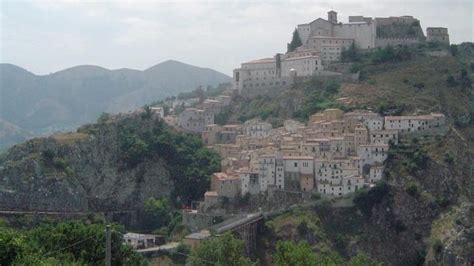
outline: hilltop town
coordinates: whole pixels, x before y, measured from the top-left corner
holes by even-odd
[[[72,227],[112,221],[124,225],[126,229],[112,228],[113,242],[135,250],[117,257],[117,261],[137,255],[157,259],[158,263],[202,265],[202,261],[213,263],[218,260],[201,250],[234,245],[238,257],[245,257],[244,266],[256,261],[262,265],[274,265],[285,243],[289,249],[306,248],[303,256],[313,255],[335,265],[356,265],[349,261],[365,261],[364,265],[376,265],[380,262],[399,265],[437,264],[466,265],[472,261],[472,193],[472,138],[474,55],[474,44],[450,45],[448,29],[440,27],[421,28],[421,21],[411,16],[385,17],[349,16],[348,22],[340,22],[335,11],[330,10],[326,17],[296,26],[286,52],[271,57],[244,62],[234,70],[232,82],[171,97],[130,112],[114,114],[103,113],[95,123],[85,125],[70,133],[60,133],[44,138],[37,138],[15,146],[0,158],[0,204],[10,223],[27,224],[38,223],[37,216],[79,217],[84,220],[66,225]],[[16,219],[17,215],[32,215],[35,219]],[[95,248],[96,238],[82,245]],[[63,224],[44,231],[62,230]],[[102,235],[104,223],[95,228]],[[20,237],[28,240],[29,232],[25,231]]]
[[[209,190],[202,196],[203,200],[193,205],[193,211],[184,213],[183,222],[193,231],[212,225],[216,217],[226,217],[225,204],[238,205],[242,199],[253,199],[259,201],[260,206],[270,203],[270,209],[287,206],[313,198],[337,198],[352,194],[361,189],[373,186],[383,178],[384,162],[390,153],[390,149],[404,139],[419,136],[443,135],[447,130],[445,114],[439,113],[405,116],[384,116],[369,110],[358,109],[347,112],[337,109],[328,109],[310,115],[306,123],[290,119],[284,121],[283,126],[274,128],[272,124],[259,118],[250,119],[239,124],[217,125],[214,119],[231,106],[235,96],[248,98],[267,93],[272,93],[312,79],[358,82],[358,73],[348,73],[346,64],[340,62],[349,50],[370,51],[391,46],[412,45],[422,43],[434,43],[446,46],[450,43],[447,28],[427,28],[425,38],[418,19],[410,16],[379,18],[371,18],[360,16],[349,16],[349,22],[338,22],[336,11],[329,11],[327,19],[319,18],[309,23],[297,25],[287,52],[283,54],[278,53],[272,58],[265,58],[243,63],[240,68],[234,70],[232,85],[220,95],[213,97],[184,99],[167,102],[168,111],[163,106],[151,107],[152,111],[170,125],[181,131],[199,134],[204,144],[218,153],[222,159],[220,172],[211,174]],[[287,202],[275,204],[282,199]],[[296,35],[297,45],[293,44]]]

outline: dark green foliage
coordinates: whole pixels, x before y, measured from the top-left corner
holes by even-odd
[[[382,100],[378,102],[375,106],[378,113],[385,116],[390,115],[400,115],[405,111],[406,107],[406,106],[403,105],[393,101],[392,99],[388,99],[386,100]]]
[[[458,46],[454,44],[453,44],[449,46],[452,57],[453,56],[457,56],[459,52]]]
[[[152,111],[150,106],[149,105],[145,105],[143,109],[145,110],[140,114],[142,119],[150,119],[152,116]]]
[[[276,246],[276,250],[273,257],[274,261],[274,265],[279,266],[285,266],[300,265],[302,266],[317,265],[318,261],[316,254],[312,251],[311,247],[307,242],[303,241],[297,243],[290,241],[279,241]]]
[[[301,106],[298,110],[293,113],[293,117],[302,120],[307,120],[310,115],[322,110],[330,108],[336,108],[341,107],[336,101],[336,96],[340,87],[340,83],[334,80],[322,81],[314,79],[310,82],[306,84],[303,90],[306,96]]]
[[[454,87],[458,85],[458,84],[455,78],[453,77],[455,76],[450,75],[448,76],[446,81],[448,86],[450,87]]]
[[[435,203],[442,208],[444,208],[448,207],[451,203],[451,202],[447,197],[443,196],[437,196],[435,200]]]
[[[421,143],[415,138],[410,143],[404,144],[400,144],[392,147],[389,151],[387,163],[395,159],[399,160],[401,166],[406,173],[417,174],[417,171],[422,170],[426,168],[429,161],[429,158]]]
[[[244,256],[244,242],[235,238],[229,233],[226,234],[208,239],[203,242],[195,249],[191,252],[190,259],[191,265],[207,265],[211,264],[221,266],[244,266],[259,265]]]
[[[449,164],[453,164],[454,162],[454,156],[450,153],[445,153],[444,157],[444,161]]]
[[[232,110],[230,106],[226,106],[228,107],[223,108],[223,110],[214,117],[214,122],[219,125],[223,125],[227,124],[231,115],[231,112]]]
[[[57,169],[63,171],[67,170],[68,164],[64,159],[59,158],[55,158],[53,162],[53,166]]]
[[[460,84],[462,88],[472,88],[472,82],[466,69],[462,69],[460,74],[459,81]]]
[[[407,186],[406,191],[410,196],[415,197],[419,197],[420,193],[419,189],[417,185],[413,183],[412,183]]]
[[[98,117],[97,122],[99,123],[103,123],[107,122],[110,118],[110,114],[105,112],[104,112]]]
[[[298,29],[295,29],[292,36],[292,39],[289,45],[289,51],[293,51],[298,47],[302,45],[302,41],[297,30]]]
[[[80,221],[67,221],[56,224],[43,224],[35,228],[28,231],[17,231],[0,226],[0,264],[5,265],[13,264],[18,265],[68,265],[75,264],[82,265],[86,264],[91,265],[99,265],[104,263],[105,255],[105,224],[85,224]],[[122,244],[122,237],[121,230],[118,226],[113,226],[112,235],[112,265],[126,265],[138,264],[142,259],[128,247]]]
[[[169,224],[172,218],[172,208],[167,198],[156,199],[154,198],[150,198],[145,201],[143,213],[140,217],[141,223],[141,229],[147,230],[151,230],[155,229],[160,228]]]
[[[26,241],[24,236],[18,232],[11,229],[5,228],[0,227],[0,265],[11,265],[14,260],[18,257],[26,250],[27,246]]]
[[[413,84],[413,86],[419,90],[423,89],[425,86],[423,82],[421,82]]]
[[[397,233],[400,233],[406,230],[407,228],[405,224],[400,220],[394,220],[393,222],[392,220],[392,225]]]
[[[183,244],[179,244],[175,251],[171,251],[168,255],[168,257],[172,260],[174,264],[179,265],[185,265],[187,257],[188,256],[190,252],[190,248],[187,246]]]
[[[391,46],[386,46],[388,47],[378,49],[371,54],[370,53],[371,59],[371,61],[376,64],[379,64],[389,62],[397,62],[411,59],[413,55],[409,48],[406,46],[398,47],[396,50],[395,48]]]
[[[214,152],[204,147],[200,139],[196,135],[180,133],[176,132],[160,121],[153,121],[152,126],[145,127],[139,123],[134,123],[125,119],[117,126],[120,128],[118,138],[120,146],[122,160],[130,167],[134,167],[148,158],[154,158],[159,157],[166,161],[172,179],[175,185],[175,188],[172,194],[174,199],[179,199],[181,203],[187,204],[192,200],[199,199],[209,186],[209,175],[218,170],[220,166],[219,156]]]
[[[437,254],[440,254],[442,251],[444,247],[443,246],[443,242],[442,244],[441,240],[437,239],[434,243],[432,249],[433,247],[433,251]]]
[[[361,60],[361,57],[360,52],[357,48],[355,44],[356,43],[352,43],[350,47],[347,49],[343,49],[341,53],[341,61],[346,62],[353,62]],[[358,71],[353,71],[351,70],[352,73],[356,73]]]
[[[358,209],[362,211],[366,217],[370,217],[373,206],[379,204],[383,199],[389,195],[390,190],[390,186],[384,182],[380,182],[374,187],[370,189],[366,190],[358,190],[353,200],[354,203]]]
[[[46,165],[52,165],[54,159],[56,155],[54,151],[50,149],[47,149],[43,151],[42,150],[41,155],[43,160]]]

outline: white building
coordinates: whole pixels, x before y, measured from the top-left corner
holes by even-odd
[[[261,121],[256,119],[252,119],[254,120],[249,120],[245,122],[242,126],[242,130],[244,134],[252,138],[263,138],[268,137],[270,132],[272,128],[272,126],[270,123]]]
[[[284,156],[282,159],[283,163],[284,181],[284,189],[288,190],[309,191],[313,190],[314,186],[314,158],[310,156]]]
[[[388,144],[369,144],[367,145],[362,145],[358,147],[357,155],[361,158],[362,167],[367,164],[370,165],[377,163],[383,163],[387,157],[389,146]]]
[[[396,130],[372,130],[371,129],[369,139],[370,137],[370,143],[373,144],[390,144],[388,143],[398,144],[398,131]]]
[[[260,190],[263,192],[267,191],[269,185],[275,185],[275,183],[276,159],[274,155],[263,155],[259,157],[259,164],[258,169],[260,186]]]
[[[157,115],[158,117],[163,118],[165,117],[164,108],[162,107],[150,107],[150,109],[152,112],[152,113]]]
[[[233,89],[240,92],[243,90],[251,90],[284,86],[290,85],[296,76],[300,77],[310,76],[318,73],[323,70],[322,62],[318,54],[314,52],[309,55],[296,57],[291,55],[287,57],[284,55],[278,54],[273,58],[266,58],[243,63],[240,68],[234,70],[233,79]]]
[[[243,196],[247,194],[248,193],[251,195],[256,195],[260,193],[260,188],[259,175],[257,171],[252,171],[248,169],[243,169],[239,170],[239,175],[241,182],[241,195]]]
[[[445,131],[445,122],[446,124],[445,115],[437,113],[433,113],[429,115],[409,116],[385,116],[385,129],[394,130],[398,130],[399,134],[410,134],[414,133],[427,134],[431,134]]]

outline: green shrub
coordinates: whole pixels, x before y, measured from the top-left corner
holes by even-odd
[[[389,196],[390,186],[384,182],[380,182],[374,187],[370,189],[361,189],[357,191],[353,201],[357,208],[362,211],[362,212],[366,217],[370,217],[373,206],[380,203],[385,197]]]
[[[448,152],[444,154],[444,161],[449,164],[453,164],[454,162],[454,157],[450,152],[449,154]]]
[[[412,183],[407,186],[406,191],[410,196],[414,197],[418,197],[420,194],[420,192],[418,186],[415,184]]]
[[[68,164],[65,159],[59,158],[55,158],[53,162],[53,166],[57,169],[63,171],[65,171],[68,166]]]
[[[444,247],[442,242],[440,241],[442,240],[437,239],[433,244],[432,249],[433,247],[433,251],[437,254],[440,254],[443,250]]]

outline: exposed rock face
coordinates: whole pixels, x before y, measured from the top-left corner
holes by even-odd
[[[443,238],[437,251],[433,251],[434,255],[434,259],[428,261],[427,265],[450,265],[455,266],[474,265],[474,204],[470,203],[463,203],[458,209],[454,210],[454,214],[452,217],[448,217],[448,222],[446,227],[440,230],[441,234],[440,238]]]
[[[120,129],[113,122],[100,128],[100,132],[93,135],[74,133],[61,136],[42,139],[35,139],[14,147],[9,152],[0,167],[0,209],[7,210],[70,211],[93,211],[132,210],[142,207],[144,200],[150,197],[169,197],[172,187],[166,164],[159,156],[148,158],[133,167],[126,165],[120,159],[120,149],[117,136]],[[149,124],[156,122],[150,119]]]

